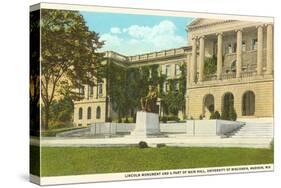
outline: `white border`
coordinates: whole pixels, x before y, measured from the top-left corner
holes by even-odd
[[[88,183],[98,182],[115,181],[124,181],[133,180],[152,179],[167,178],[184,177],[213,175],[232,174],[240,173],[267,172],[272,172],[274,169],[273,164],[260,164],[256,165],[231,166],[222,167],[200,168],[184,169],[166,170],[152,171],[136,172],[114,173],[99,174],[79,175],[62,176],[44,177],[40,177],[32,175],[30,177],[31,182],[36,183],[42,185],[54,185],[65,184]]]
[[[227,19],[240,20],[262,22],[269,22],[273,23],[275,18],[271,17],[254,16],[234,15],[221,14],[209,13],[202,12],[180,11],[163,10],[151,9],[142,9],[136,8],[114,7],[105,6],[87,5],[71,4],[49,3],[40,3],[41,8],[46,9],[55,9],[68,10],[85,11],[106,12],[125,13],[130,14],[149,15],[168,16],[189,17],[202,18],[223,19]]]

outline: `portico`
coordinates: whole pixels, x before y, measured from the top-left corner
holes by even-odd
[[[192,46],[192,53],[190,58],[190,67],[189,72],[190,76],[187,77],[189,85],[187,92],[188,117],[197,118],[205,115],[204,103],[205,97],[209,95],[214,96],[214,111],[222,112],[224,108],[224,97],[228,94],[233,97],[232,101],[238,117],[246,116],[255,117],[273,117],[273,27],[272,23],[266,23],[250,22],[230,20],[218,20],[198,19],[191,23],[188,28],[189,34],[189,41]],[[213,74],[208,74],[204,71],[206,58],[213,58],[215,62],[216,70]]]

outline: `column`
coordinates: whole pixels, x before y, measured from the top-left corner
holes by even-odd
[[[217,79],[221,79],[222,77],[222,57],[223,59],[222,54],[222,33],[218,33],[217,36]]]
[[[272,74],[273,69],[272,65],[273,67],[273,27],[270,23],[268,26],[267,24],[267,56],[266,61],[267,59],[266,69],[266,73],[268,74]]]
[[[237,45],[236,54],[237,52],[236,56],[237,54],[236,61],[236,77],[241,77],[241,73],[242,57],[242,30],[240,29],[241,30],[237,30]]]
[[[205,51],[204,36],[201,36],[199,40],[199,44],[200,42],[199,47],[199,82],[202,82],[204,78],[204,65]]]
[[[192,41],[192,52],[191,65],[190,78],[191,82],[195,82],[196,78],[197,70],[197,38],[193,38]]]
[[[261,25],[262,26],[257,26],[257,32],[258,30],[257,37],[257,75],[261,75],[262,74],[263,60],[263,26]]]

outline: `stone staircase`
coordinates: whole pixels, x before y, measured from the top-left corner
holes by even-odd
[[[252,144],[250,145],[265,146],[269,147],[272,141],[274,136],[273,125],[273,120],[271,119],[266,120],[262,119],[261,120],[257,119],[253,120],[241,120],[239,121],[244,121],[246,124],[228,136],[232,141],[239,142],[248,142]]]

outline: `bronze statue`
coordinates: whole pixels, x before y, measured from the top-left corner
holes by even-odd
[[[147,95],[147,96],[141,98],[141,105],[142,111],[150,112],[154,113],[158,113],[157,104],[156,105],[157,101],[157,88],[150,85],[149,87],[149,91]]]

